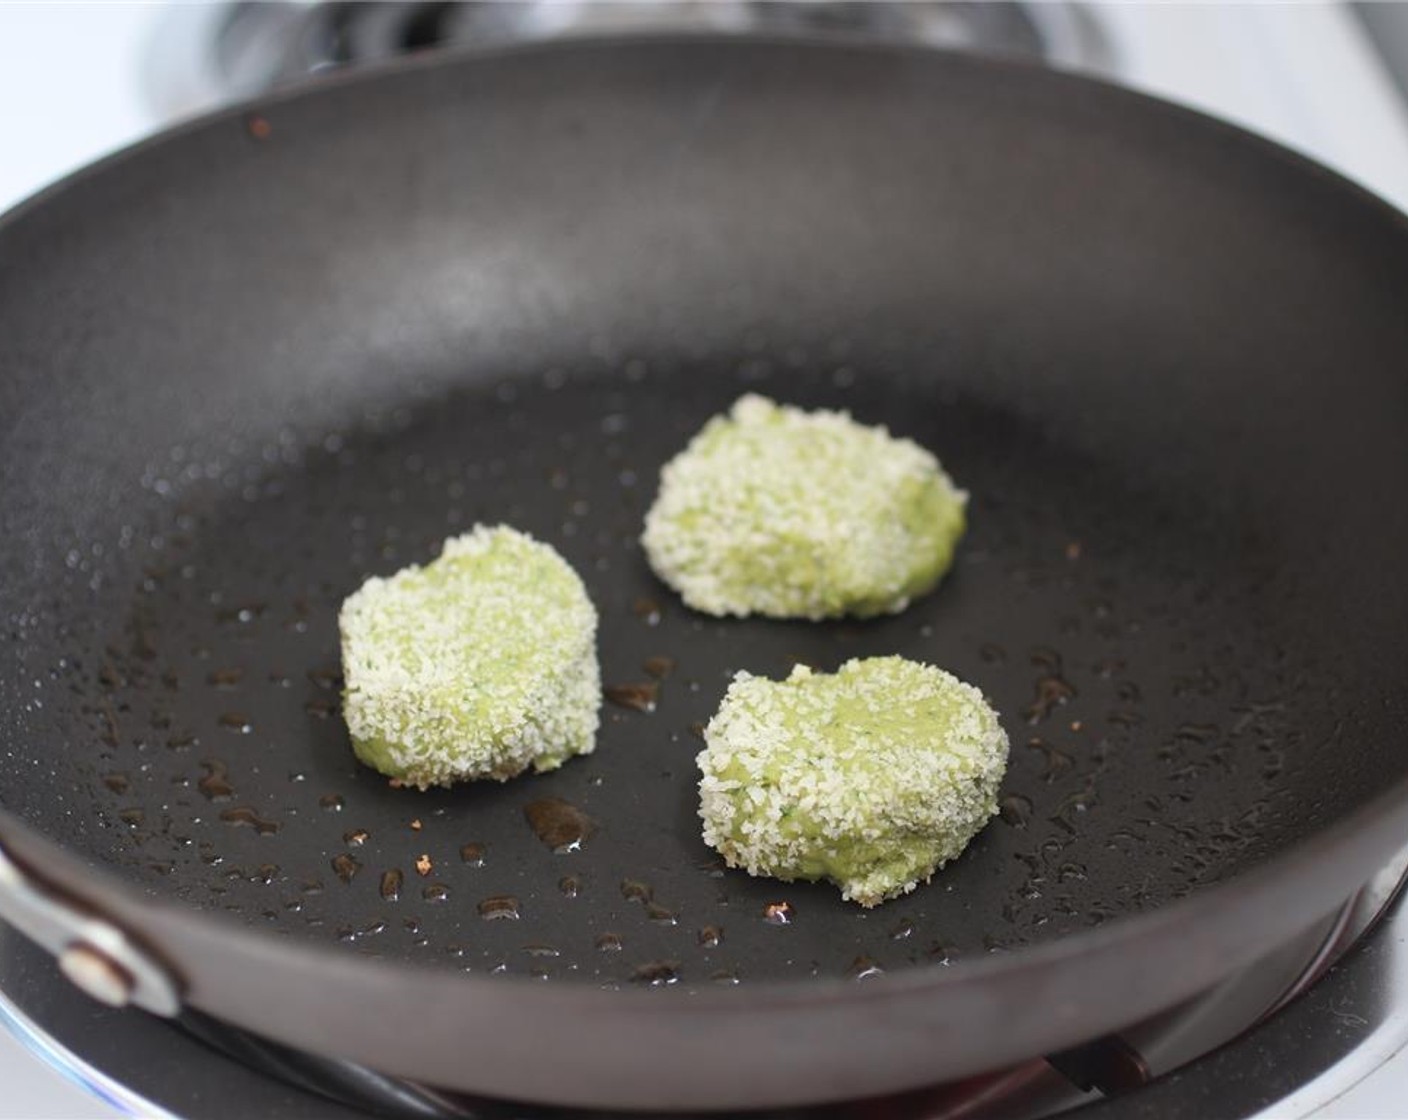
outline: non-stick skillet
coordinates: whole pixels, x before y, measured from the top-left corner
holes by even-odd
[[[1408,229],[1399,215],[1327,172],[1234,129],[1085,80],[927,51],[700,39],[536,48],[402,65],[197,122],[79,174],[0,223],[0,761],[0,911],[51,946],[90,989],[170,1012],[178,1001],[266,1036],[441,1086],[518,1099],[600,1106],[740,1108],[861,1096],[969,1074],[1082,1041],[1194,993],[1322,916],[1408,836],[1404,676],[1408,666]],[[978,683],[999,707],[1014,744],[1001,817],[929,885],[871,912],[841,903],[833,887],[759,881],[723,868],[697,836],[693,754],[729,675],[892,652],[937,662]],[[660,466],[706,418],[749,389],[808,406],[843,407],[932,447],[972,494],[971,529],[946,584],[902,615],[859,625],[720,621],[690,614],[648,574],[635,540]],[[357,767],[338,717],[337,606],[363,578],[421,560],[474,521],[511,522],[556,545],[583,575],[599,609],[608,703],[597,753],[551,775],[418,795]],[[524,806],[561,797],[600,825],[580,851],[556,853],[533,836]],[[670,659],[653,711],[636,685]]]

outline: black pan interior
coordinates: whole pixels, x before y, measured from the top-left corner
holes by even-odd
[[[233,118],[168,141],[73,185],[0,228],[0,415],[4,415],[0,590],[9,625],[0,656],[0,806],[144,888],[290,937],[437,966],[588,982],[758,980],[925,966],[1022,947],[1160,905],[1244,870],[1346,815],[1407,769],[1395,737],[1408,654],[1408,607],[1396,561],[1408,555],[1408,517],[1395,497],[1408,468],[1404,253],[1326,177],[1281,181],[1279,156],[1211,130],[1195,143],[1073,92],[1057,114],[1016,70],[982,103],[958,99],[974,63],[920,64],[914,55],[678,46],[600,66],[589,49],[409,71],[266,110],[260,128]],[[694,801],[696,734],[736,669],[770,673],[892,651],[942,664],[984,688],[1014,743],[1001,817],[929,885],[869,913],[841,902],[832,887],[758,881],[721,867],[699,840]],[[352,760],[338,713],[337,604],[367,576],[423,560],[475,521],[512,523],[554,544],[578,568],[600,612],[603,673],[609,686],[649,682],[648,659],[671,659],[653,712],[606,703],[597,753],[552,775],[426,794],[394,789]],[[746,390],[809,406],[842,407],[933,448],[972,495],[971,526],[950,579],[903,615],[862,625],[718,621],[689,613],[648,572],[635,541],[661,465],[704,420]],[[524,805],[562,797],[600,823],[581,851],[555,855],[532,835]],[[787,926],[764,920],[769,903],[796,909]]]

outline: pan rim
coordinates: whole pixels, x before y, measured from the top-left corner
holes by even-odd
[[[537,54],[680,46],[802,49],[846,53],[938,57],[945,65],[1019,74],[1074,89],[1101,90],[1100,96],[1118,98],[1222,134],[1225,138],[1255,146],[1262,154],[1278,158],[1358,196],[1408,233],[1408,214],[1368,187],[1305,154],[1250,129],[1192,107],[1119,84],[1102,76],[1054,67],[1026,59],[838,34],[753,34],[703,31],[598,35],[487,45],[435,48],[318,73],[274,91],[237,100],[219,108],[194,114],[117,148],[58,177],[0,212],[0,235],[30,211],[74,187],[152,149],[156,149],[212,126],[258,116],[261,110],[289,105],[352,85],[358,86],[407,74]]]
[[[1003,953],[890,972],[862,986],[839,976],[751,982],[729,990],[688,990],[688,994],[634,991],[595,992],[586,984],[531,985],[519,979],[462,974],[452,981],[445,970],[409,962],[368,959],[278,937],[217,912],[204,912],[167,898],[153,899],[107,866],[66,851],[58,841],[0,807],[0,843],[15,844],[27,865],[58,868],[41,876],[58,884],[81,883],[77,897],[91,895],[98,910],[106,909],[98,899],[121,900],[132,913],[146,911],[180,923],[197,936],[243,945],[251,956],[275,955],[335,984],[342,975],[429,973],[466,994],[507,983],[519,987],[518,997],[547,1011],[564,1004],[579,1012],[604,1005],[666,1008],[677,1014],[687,1007],[700,1016],[743,1013],[762,1008],[808,1008],[842,1001],[849,1005],[886,1001],[900,994],[934,993],[1050,969],[1133,942],[1166,939],[1182,928],[1196,931],[1213,912],[1248,912],[1292,888],[1304,865],[1313,860],[1343,866],[1357,851],[1385,856],[1400,844],[1408,823],[1408,780],[1406,776],[1348,815],[1330,823],[1240,874],[1145,913],[1118,916],[1109,923]],[[1025,62],[901,44],[863,43],[822,36],[749,36],[691,33],[565,40],[431,52],[340,72],[193,118],[116,151],[57,180],[0,215],[0,260],[6,235],[33,212],[79,186],[157,148],[270,109],[422,71],[454,68],[526,55],[647,48],[662,45],[703,49],[798,49],[840,53],[922,55],[942,65],[1018,75],[1063,88],[1087,90],[1204,131],[1319,178],[1351,205],[1376,214],[1386,233],[1408,240],[1408,216],[1372,191],[1308,157],[1227,121],[1102,80]],[[1322,888],[1326,909],[1342,899]]]
[[[1398,820],[1408,827],[1408,779],[1384,791],[1354,813],[1326,827],[1312,839],[1282,851],[1252,869],[1149,911],[1117,917],[1099,926],[1070,933],[1050,941],[1015,947],[1002,953],[959,958],[946,965],[920,965],[877,976],[862,985],[840,975],[751,982],[736,989],[703,990],[684,986],[674,995],[637,988],[606,991],[578,983],[547,985],[513,973],[490,978],[480,974],[448,971],[435,965],[334,953],[331,958],[351,965],[353,971],[411,972],[438,976],[448,983],[519,987],[521,992],[570,992],[575,997],[592,991],[605,1000],[629,998],[672,1001],[684,992],[691,1007],[735,1011],[746,993],[760,996],[759,1005],[801,1007],[830,1002],[843,992],[850,1003],[881,998],[900,992],[981,982],[993,976],[1055,967],[1076,957],[1105,952],[1130,941],[1146,939],[1173,924],[1190,924],[1206,912],[1223,908],[1239,910],[1287,877],[1288,863],[1304,863],[1305,848],[1343,849],[1375,826]],[[330,957],[315,943],[284,939],[213,911],[205,911],[161,898],[142,897],[139,889],[102,864],[80,859],[6,809],[0,808],[0,846],[18,846],[21,866],[32,874],[35,865],[68,865],[64,870],[95,876],[110,893],[127,897],[133,905],[188,917],[193,923],[284,954],[301,955],[304,967],[318,967]],[[1347,891],[1327,899],[1326,913],[1364,885],[1355,879]],[[39,871],[40,882],[56,882],[67,892],[67,877]],[[1321,916],[1318,912],[1305,919],[1307,924]]]

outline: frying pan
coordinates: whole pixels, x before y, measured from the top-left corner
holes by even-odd
[[[442,1087],[577,1106],[736,1109],[851,1098],[960,1077],[1092,1038],[1191,995],[1322,917],[1408,835],[1403,679],[1408,669],[1408,313],[1408,232],[1400,216],[1328,172],[1233,128],[1083,79],[920,49],[706,39],[545,46],[398,65],[201,120],[104,162],[21,207],[0,225],[0,541],[3,906],[101,991],[169,1011],[176,1001],[267,1037]],[[730,675],[883,653],[935,661],[984,688],[1014,740],[1001,816],[928,885],[870,912],[842,903],[829,885],[783,884],[724,869],[698,838],[693,754]],[[853,413],[932,447],[972,495],[971,527],[947,582],[901,615],[863,623],[720,621],[692,614],[651,577],[635,541],[661,465],[702,422],[746,390]],[[367,576],[421,560],[476,521],[512,523],[554,544],[580,571],[598,608],[607,703],[597,752],[549,775],[424,794],[396,788],[354,763],[338,713],[337,605]],[[554,852],[528,828],[526,805],[560,797],[598,824],[580,851]],[[662,657],[655,709],[631,707]]]

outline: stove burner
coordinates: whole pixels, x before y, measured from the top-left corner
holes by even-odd
[[[144,71],[148,98],[164,117],[175,117],[214,107],[334,67],[384,60],[406,53],[447,46],[498,45],[555,38],[708,31],[734,34],[860,37],[1027,58],[1064,66],[1097,68],[1109,61],[1104,39],[1079,7],[1057,0],[1041,3],[953,0],[481,0],[453,4],[442,0],[378,0],[374,2],[264,3],[238,1],[203,5],[173,5],[149,45]]]

